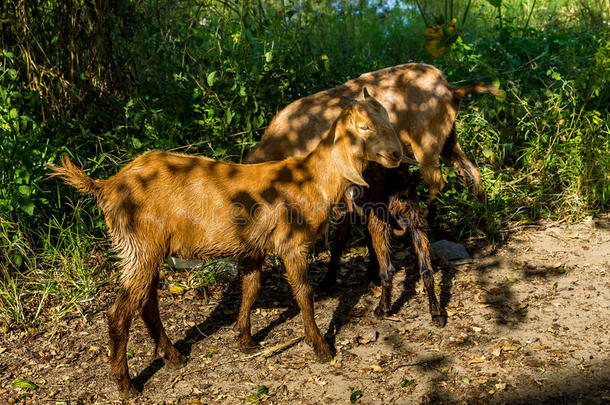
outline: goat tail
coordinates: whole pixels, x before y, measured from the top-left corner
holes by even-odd
[[[74,187],[82,193],[93,196],[99,199],[101,196],[101,180],[93,180],[81,169],[72,163],[70,159],[66,156],[63,156],[61,166],[48,165],[50,172],[49,177],[59,177],[66,183]]]
[[[454,97],[459,100],[461,100],[470,94],[490,94],[496,97],[501,98],[505,98],[505,92],[492,83],[480,82],[458,88],[453,88],[452,92]]]

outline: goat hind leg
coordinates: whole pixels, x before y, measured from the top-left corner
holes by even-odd
[[[455,123],[442,151],[442,157],[453,164],[456,171],[463,181],[469,188],[475,197],[481,202],[485,202],[486,198],[485,194],[482,188],[479,169],[467,158],[462,149],[457,138]]]
[[[128,290],[122,287],[114,303],[108,312],[108,321],[110,341],[110,352],[111,372],[110,377],[118,384],[119,396],[122,399],[127,399],[135,396],[139,393],[132,381],[129,375],[126,351],[130,325],[133,317],[136,313],[137,309],[130,298]]]
[[[436,297],[434,281],[434,271],[431,262],[429,252],[429,241],[427,235],[427,225],[420,212],[419,207],[416,201],[406,201],[405,206],[406,218],[408,222],[408,226],[411,231],[412,238],[419,264],[420,273],[426,290],[429,302],[429,309],[432,319],[433,324],[439,327],[445,326],[446,322],[446,315],[439,302]]]
[[[108,319],[110,342],[111,377],[118,383],[120,398],[125,399],[137,395],[138,391],[135,387],[129,375],[126,351],[131,321],[136,314],[142,313],[145,308],[147,317],[155,309],[158,318],[158,308],[156,299],[156,289],[158,278],[158,268],[163,258],[147,252],[140,252],[124,257],[122,264],[123,272],[121,279],[121,288],[114,303],[108,312]],[[159,319],[157,325],[151,325],[153,332],[159,333],[159,339],[164,332]],[[150,298],[155,298],[151,303]]]
[[[381,285],[380,271],[381,273],[380,266],[378,256],[378,250],[381,249],[377,247],[369,233],[366,236],[366,242],[368,250],[369,262],[367,268],[367,277],[368,281],[376,285]]]

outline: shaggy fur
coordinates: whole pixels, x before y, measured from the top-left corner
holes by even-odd
[[[118,382],[120,396],[128,397],[137,393],[128,373],[126,350],[129,329],[133,315],[141,314],[157,348],[157,352],[169,366],[179,366],[185,362],[184,356],[177,351],[165,333],[159,314],[156,289],[158,284],[159,267],[168,255],[189,258],[209,259],[236,255],[242,257],[243,291],[237,326],[240,332],[238,343],[244,350],[256,346],[250,332],[250,310],[260,290],[260,274],[265,255],[270,252],[279,255],[284,263],[288,279],[303,316],[306,340],[312,345],[319,361],[331,359],[331,349],[320,333],[314,319],[312,290],[307,280],[307,254],[310,247],[325,229],[331,207],[340,200],[348,182],[366,185],[361,175],[370,160],[391,167],[398,166],[402,153],[402,147],[382,105],[370,97],[360,102],[353,101],[338,117],[326,135],[313,151],[305,157],[291,158],[278,162],[247,165],[224,163],[201,157],[161,152],[152,152],[138,157],[108,180],[92,180],[66,158],[62,167],[51,167],[52,173],[84,193],[95,197],[104,214],[113,244],[121,260],[121,289],[114,304],[108,312],[112,376]]]

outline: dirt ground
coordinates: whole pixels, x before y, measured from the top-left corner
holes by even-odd
[[[545,224],[515,231],[504,244],[488,246],[482,241],[473,241],[466,247],[475,257],[474,263],[451,268],[437,267],[437,291],[449,315],[445,328],[433,327],[410,246],[395,242],[395,263],[402,269],[395,278],[393,314],[380,320],[373,315],[380,289],[365,284],[366,248],[354,247],[345,257],[338,288],[331,294],[318,294],[315,306],[318,324],[336,350],[336,356],[329,364],[316,363],[311,349],[303,341],[273,356],[252,358],[238,350],[232,328],[239,303],[239,292],[234,281],[223,293],[213,294],[207,302],[193,290],[181,296],[170,293],[166,284],[161,291],[161,314],[169,335],[190,359],[185,368],[170,371],[156,356],[141,320],[134,322],[128,347],[130,372],[143,393],[129,403],[233,404],[246,403],[284,404],[348,404],[352,401],[361,404],[460,403],[610,403],[610,217],[606,216],[575,225]],[[109,285],[91,302],[83,303],[81,313],[38,332],[7,332],[0,343],[0,402],[53,403],[119,403],[114,384],[109,381],[105,312],[115,293]],[[252,314],[253,331],[263,350],[302,335],[302,321],[281,270],[270,262],[264,276],[264,288]],[[310,270],[315,285],[325,270],[328,257],[322,253]],[[39,387],[33,389],[13,387],[15,378],[28,379]]]

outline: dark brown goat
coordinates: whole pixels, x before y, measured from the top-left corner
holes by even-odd
[[[386,110],[370,96],[363,101],[354,101],[343,110],[321,142],[306,157],[290,158],[279,162],[245,165],[222,163],[207,158],[161,152],[153,152],[138,157],[108,180],[93,180],[66,158],[62,167],[50,167],[54,174],[85,194],[94,195],[104,214],[113,244],[121,260],[121,289],[114,304],[108,312],[112,376],[118,382],[120,396],[128,397],[137,393],[128,372],[126,348],[132,317],[140,313],[156,345],[156,350],[168,366],[181,366],[186,360],[175,348],[165,332],[159,316],[157,293],[159,267],[167,255],[204,259],[237,256],[243,257],[242,301],[236,326],[239,330],[238,344],[245,349],[256,346],[250,331],[250,310],[259,293],[261,270],[265,254],[274,253],[282,257],[289,282],[303,316],[306,340],[311,344],[320,362],[331,359],[331,349],[320,333],[314,319],[312,290],[307,280],[307,254],[310,247],[325,229],[331,206],[340,200],[348,182],[366,185],[361,175],[370,160],[392,168],[398,166],[403,149],[389,121]]]
[[[371,187],[364,190],[352,188],[353,204],[359,208],[359,212],[349,212],[337,225],[332,247],[328,273],[320,284],[320,288],[329,289],[334,285],[341,256],[346,244],[352,225],[360,222],[367,225],[369,233],[366,238],[370,255],[370,259],[367,273],[370,280],[380,279],[382,288],[379,304],[374,311],[376,316],[381,317],[391,309],[392,279],[395,269],[391,261],[390,237],[392,232],[401,235],[408,230],[415,248],[421,276],[428,295],[430,311],[434,324],[441,327],[445,324],[446,316],[437,299],[434,289],[433,267],[430,260],[427,222],[421,212],[418,201],[417,186],[421,181],[419,174],[410,172],[406,164],[394,169],[389,169],[372,163],[364,172],[364,177]]]
[[[411,63],[364,74],[338,87],[297,100],[278,112],[265,132],[259,144],[246,158],[246,162],[259,162],[306,154],[318,144],[321,135],[330,125],[340,110],[342,96],[354,96],[366,86],[388,110],[390,119],[406,151],[411,150],[420,165],[422,177],[429,186],[431,198],[427,203],[432,213],[435,206],[430,207],[434,197],[444,186],[440,170],[440,155],[454,164],[456,170],[477,198],[484,199],[484,194],[480,186],[479,170],[466,158],[458,141],[455,129],[455,119],[462,99],[469,94],[489,93],[498,96],[502,95],[501,90],[491,84],[479,83],[460,88],[452,87],[444,78],[442,72],[430,65]],[[434,323],[444,325],[445,319],[435,295],[432,274],[433,270],[428,253],[427,222],[419,211],[416,193],[412,189],[415,185],[404,172],[391,182],[387,180],[390,171],[377,172],[373,164],[365,174],[372,186],[358,202],[362,203],[369,202],[367,196],[386,205],[402,221],[404,226],[410,229],[431,306],[430,310]],[[393,220],[388,220],[392,215],[381,218],[371,211],[366,211],[366,218],[371,238],[370,244],[376,255],[376,261],[371,257],[370,271],[377,266],[383,289],[380,303],[375,312],[379,316],[389,310],[391,293],[393,267],[390,260],[389,243]],[[334,283],[341,254],[356,214],[352,213],[350,218],[340,223],[337,229],[337,237],[333,245],[329,271],[321,284],[321,288],[328,288]]]

